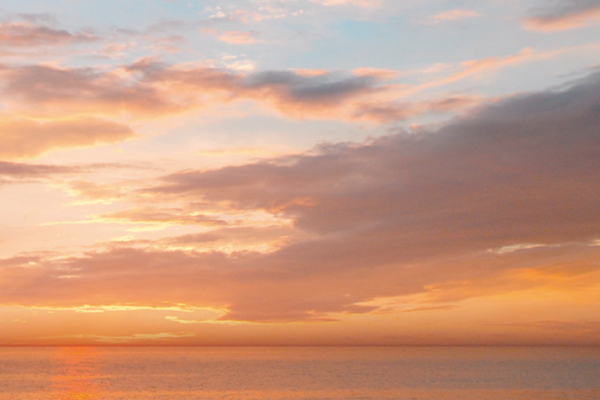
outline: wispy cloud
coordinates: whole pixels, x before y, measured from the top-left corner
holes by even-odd
[[[194,337],[198,334],[194,332],[162,332],[160,333],[138,333],[130,335],[120,336],[114,336],[91,334],[81,334],[65,335],[46,337],[38,337],[37,339],[45,340],[68,339],[80,339],[86,341],[91,341],[96,343],[113,344],[128,344],[151,343],[162,342],[174,339]]]
[[[226,43],[233,44],[250,44],[255,43],[256,39],[255,40],[256,33],[247,31],[246,32],[242,31],[226,31],[219,35],[219,40],[220,40]]]
[[[452,21],[461,20],[478,17],[481,17],[482,15],[474,11],[468,10],[454,9],[452,10],[448,10],[430,17],[425,21],[426,24],[430,24],[435,25],[447,21]]]
[[[135,137],[134,131],[128,124],[141,120],[147,120],[201,111],[212,106],[248,99],[267,106],[285,116],[294,118],[331,119],[385,123],[404,120],[425,114],[454,112],[478,104],[482,99],[472,96],[457,95],[414,102],[403,100],[408,96],[436,87],[440,87],[472,77],[483,75],[510,66],[559,56],[580,48],[569,48],[546,52],[526,48],[518,53],[502,57],[490,57],[463,62],[458,71],[415,85],[400,84],[395,81],[402,78],[402,71],[368,68],[358,68],[348,73],[327,71],[287,70],[262,71],[249,73],[200,65],[170,65],[154,59],[142,59],[131,64],[112,68],[71,68],[41,65],[31,66],[0,66],[0,80],[4,85],[2,92],[7,112],[11,113],[14,119],[0,121],[5,126],[0,134],[5,144],[0,151],[1,156],[13,159],[35,157],[54,149],[90,146],[102,143],[114,143]]]
[[[349,5],[353,5],[361,7],[377,7],[381,5],[381,0],[311,0],[313,2],[327,6]]]
[[[51,165],[29,164],[0,161],[0,184],[33,182],[57,176],[74,174],[82,172],[82,169],[78,167],[58,165]]]
[[[98,41],[98,37],[92,34],[86,33],[71,33],[65,30],[55,29],[47,26],[29,22],[8,22],[6,23],[0,23],[0,40],[4,47],[26,47],[24,48],[32,47],[66,45],[76,43],[86,43]]]

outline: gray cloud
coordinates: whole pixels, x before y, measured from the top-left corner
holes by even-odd
[[[39,164],[26,164],[0,161],[0,184],[20,183],[33,182],[61,175],[77,173],[81,172],[81,168],[72,166],[45,165]]]
[[[24,20],[33,23],[42,23],[53,24],[57,22],[57,19],[52,15],[48,13],[21,13],[17,16]]]
[[[284,158],[237,167],[229,167],[214,171],[178,173],[165,178],[165,185],[150,190],[151,192],[196,197],[211,201],[231,201],[238,207],[283,211],[296,218],[297,226],[318,232],[329,232],[371,226],[375,229],[402,223],[421,229],[428,224],[449,230],[460,227],[474,229],[501,239],[503,229],[512,236],[522,232],[523,239],[537,231],[540,240],[563,240],[562,235],[569,226],[576,240],[588,238],[597,230],[597,189],[600,115],[598,105],[600,84],[596,74],[565,92],[549,92],[517,96],[481,110],[473,116],[450,123],[439,130],[397,134],[362,145],[332,145],[321,148],[319,154]]]
[[[600,1],[596,0],[546,0],[543,6],[536,7],[525,21],[527,27],[542,30],[561,30],[573,28],[585,25],[589,20],[600,18]]]
[[[532,17],[549,20],[558,19],[592,10],[596,9],[600,7],[600,1],[596,0],[547,0],[543,6],[536,8]]]
[[[314,76],[303,76],[291,71],[268,71],[250,75],[243,83],[244,87],[255,89],[265,88],[280,89],[284,97],[301,102],[309,101],[328,102],[350,94],[373,90],[378,80],[369,76],[357,76],[345,77],[330,73]]]
[[[15,177],[37,177],[58,174],[78,172],[81,169],[74,167],[53,165],[29,164],[6,162],[0,161],[0,175]]]

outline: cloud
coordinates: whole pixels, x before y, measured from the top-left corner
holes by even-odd
[[[229,253],[237,251],[245,251],[264,252],[273,251],[287,245],[291,238],[298,235],[291,227],[272,225],[273,226],[255,227],[230,227],[219,229],[215,229],[208,232],[189,234],[173,237],[168,237],[152,243],[155,245],[166,245],[167,248],[192,249],[207,251],[212,251],[216,250]]]
[[[28,183],[57,177],[61,177],[87,173],[103,169],[126,168],[137,168],[129,165],[104,163],[81,165],[52,165],[21,163],[0,161],[0,183]],[[100,185],[96,185],[92,183],[83,181],[73,181],[69,183],[70,187],[85,199],[92,199],[96,200],[104,196],[108,196],[108,190]],[[113,190],[112,195],[114,194],[119,191]],[[84,193],[87,189],[90,193]]]
[[[515,54],[513,54],[503,57],[488,57],[481,59],[470,60],[463,62],[459,71],[438,79],[430,80],[426,83],[408,90],[411,91],[417,91],[433,87],[446,85],[463,79],[499,69],[507,66],[520,64],[520,63],[533,61],[538,59],[551,57],[556,55],[556,53],[539,53],[530,48],[525,48]]]
[[[227,31],[219,35],[219,40],[226,43],[233,44],[250,44],[255,43],[256,39],[255,38],[256,32],[231,31]]]
[[[377,89],[377,79],[371,76],[338,76],[332,73],[313,76],[301,76],[291,71],[267,71],[254,74],[244,80],[241,89],[251,97],[262,98],[287,115],[297,116],[310,115],[318,117],[320,113],[334,115],[344,104],[364,95],[373,94]]]
[[[218,324],[235,325],[239,323],[228,321],[220,321],[213,319],[194,320],[184,319],[174,316],[166,316],[165,319],[169,321],[175,322],[186,325],[195,324]]]
[[[145,59],[118,70],[111,71],[95,70],[90,68],[70,69],[47,66],[0,67],[0,77],[4,82],[3,95],[7,104],[15,111],[38,115],[77,115],[83,113],[113,117],[149,118],[180,113],[201,108],[207,105],[222,103],[238,99],[251,99],[270,104],[284,114],[301,117],[343,114],[343,110],[354,98],[377,93],[386,89],[380,85],[380,79],[370,75],[359,76],[330,73],[314,76],[304,76],[292,71],[266,71],[247,75],[242,73],[201,66],[169,66],[150,59]]]
[[[423,261],[428,254],[447,255],[524,243],[553,243],[589,241],[599,234],[596,188],[596,160],[600,150],[596,126],[600,122],[597,110],[600,76],[595,74],[584,82],[564,92],[546,92],[514,97],[482,109],[471,117],[459,120],[435,132],[400,134],[361,146],[326,146],[318,156],[286,157],[270,161],[212,171],[179,173],[165,178],[165,185],[155,188],[150,192],[174,197],[217,202],[226,201],[238,208],[258,208],[291,216],[295,219],[295,226],[323,236],[323,241],[291,245],[279,251],[280,260],[302,260],[302,255],[311,253],[314,260],[322,260],[322,265],[347,265]]]
[[[548,1],[546,5],[535,8],[531,16],[523,20],[525,27],[532,30],[545,31],[558,31],[571,29],[581,27],[600,20],[600,3],[596,0],[556,0],[554,1]]]
[[[404,312],[414,312],[433,311],[444,311],[453,310],[457,308],[459,306],[453,305],[442,305],[438,306],[424,306],[406,310],[401,311]]]
[[[377,7],[381,4],[381,0],[311,0],[313,2],[327,6],[335,6],[344,5],[348,4],[366,8]]]
[[[88,43],[97,41],[100,39],[92,34],[84,33],[73,34],[65,30],[57,30],[44,25],[40,25],[34,22],[9,22],[7,23],[0,23],[0,40],[4,47],[23,48],[27,48],[43,46],[62,46],[77,43]]]
[[[461,63],[459,70],[440,77],[427,78],[425,82],[414,86],[409,86],[399,89],[401,95],[406,96],[427,90],[433,88],[447,85],[467,79],[479,78],[504,68],[532,62],[540,61],[565,55],[591,51],[596,52],[599,47],[596,43],[586,45],[561,48],[556,50],[548,51],[540,51],[527,47],[516,53],[501,57],[494,56],[465,61]],[[434,69],[427,69],[419,72],[426,74],[435,73],[440,70],[445,70],[449,67],[445,65],[434,65]],[[437,99],[435,100],[430,100],[429,103],[443,103],[446,99]]]
[[[74,204],[89,204],[98,203],[109,204],[118,199],[125,197],[125,193],[122,187],[115,185],[98,184],[93,182],[79,180],[75,181],[68,182],[67,190],[70,195],[78,197],[78,199]]]
[[[84,114],[124,117],[155,114],[162,115],[179,112],[185,109],[185,104],[178,104],[176,99],[165,98],[157,88],[147,86],[118,71],[108,71],[91,68],[64,68],[42,65],[34,66],[0,66],[0,79],[4,82],[2,93],[5,104],[9,105],[13,110],[30,114],[56,117],[56,115],[70,116]]]
[[[218,210],[222,216],[256,212],[290,220],[295,234],[269,252],[243,250],[230,252],[202,248],[226,237],[226,228],[215,226],[204,234],[161,239],[145,248],[128,247],[126,242],[102,251],[93,251],[80,255],[9,259],[0,261],[0,303],[55,306],[123,304],[154,305],[169,303],[222,309],[225,313],[219,321],[322,321],[381,309],[369,300],[425,294],[431,301],[417,306],[433,309],[477,297],[541,287],[573,292],[600,286],[597,239],[600,235],[600,168],[599,102],[600,72],[596,72],[565,89],[513,96],[456,119],[438,128],[401,132],[359,144],[325,144],[308,153],[205,171],[186,171],[167,175],[158,183],[138,192],[156,205],[157,209],[106,214],[115,221],[196,223],[187,212],[194,203]],[[286,83],[292,74],[263,76],[256,84]],[[511,247],[521,250],[501,254],[491,250]],[[158,205],[179,203],[178,209],[160,209]],[[276,231],[265,236],[278,237]]]
[[[74,119],[92,116],[105,119],[128,120],[152,119],[201,111],[209,107],[242,100],[251,100],[291,118],[336,119],[382,123],[404,120],[425,113],[440,113],[451,112],[477,104],[480,100],[460,96],[444,97],[410,103],[402,99],[412,94],[497,70],[508,66],[553,57],[582,48],[570,48],[552,52],[536,52],[528,47],[517,54],[466,61],[457,72],[413,86],[394,82],[403,75],[398,71],[367,68],[358,68],[350,72],[283,70],[248,72],[253,66],[244,62],[231,63],[232,70],[196,64],[169,65],[152,58],[141,59],[131,64],[113,68],[70,68],[46,65],[30,66],[0,66],[0,81],[3,85],[1,93],[7,112],[28,118]]]
[[[80,339],[105,344],[128,344],[133,343],[137,344],[142,343],[153,343],[175,339],[194,337],[198,334],[194,332],[162,332],[160,333],[137,333],[125,336],[112,336],[92,334],[84,334],[64,335],[48,337],[43,337],[37,338],[42,340],[55,339]]]
[[[31,182],[49,178],[59,175],[71,174],[81,172],[81,168],[77,167],[54,165],[28,164],[9,162],[0,161],[0,184],[17,183]]]
[[[438,14],[432,16],[425,22],[428,24],[438,24],[442,22],[449,21],[463,20],[463,19],[479,17],[482,15],[474,11],[466,10],[454,9],[452,10],[448,10]]]
[[[3,144],[0,148],[0,157],[7,159],[29,158],[38,156],[52,149],[90,146],[117,142],[132,138],[135,134],[128,126],[113,122],[92,118],[82,118],[80,119],[41,123],[29,120],[0,120],[0,140]]]
[[[57,22],[56,18],[50,14],[48,13],[19,13],[18,17],[26,21],[33,23],[42,23],[53,24]]]
[[[203,252],[217,252],[230,255],[234,253],[250,252],[264,254],[278,250],[295,240],[299,240],[302,236],[290,226],[284,226],[273,224],[262,226],[253,226],[249,224],[238,226],[219,226],[219,224],[206,224],[202,226],[207,229],[203,232],[187,234],[178,236],[170,236],[155,240],[143,240],[130,236],[116,238],[104,244],[107,249],[128,248],[134,248],[158,251],[172,251],[177,250]],[[201,225],[192,223],[174,223],[171,225]]]
[[[255,158],[265,157],[270,156],[270,157],[284,154],[291,152],[288,150],[287,152],[282,149],[278,149],[275,147],[271,148],[267,147],[228,147],[230,148],[210,149],[200,150],[197,154],[207,157],[237,156],[252,156]]]
[[[146,208],[144,209],[135,209],[108,213],[97,215],[95,221],[101,221],[107,223],[144,224],[154,225],[162,227],[181,225],[219,226],[227,225],[226,222],[215,217],[193,213],[188,213],[181,209],[168,209]]]
[[[353,70],[352,73],[357,76],[363,76],[370,77],[378,79],[382,81],[395,79],[403,75],[401,72],[395,70],[383,69],[361,67]],[[307,75],[320,75],[328,71],[310,70],[298,70],[298,72],[303,72]]]
[[[188,68],[169,67],[149,60],[131,66],[130,70],[142,73],[141,82],[151,87],[160,86],[167,86],[171,95],[196,89],[204,98],[189,99],[190,103],[215,102],[224,102],[243,99],[248,99],[267,104],[285,115],[297,118],[356,118],[356,113],[352,110],[360,100],[370,99],[374,100],[380,96],[389,97],[394,88],[386,84],[384,79],[390,77],[390,72],[357,70],[356,74],[326,72],[315,74],[307,74],[303,71],[265,71],[247,74],[206,67]]]
[[[397,101],[364,103],[358,104],[354,111],[354,115],[357,120],[369,120],[381,123],[391,122],[410,119],[409,118],[428,113],[443,113],[454,112],[469,108],[481,103],[483,99],[465,96],[455,96],[431,101],[425,101],[412,103]]]
[[[57,174],[71,173],[80,171],[80,168],[66,166],[54,165],[26,164],[0,161],[0,175],[14,177],[23,177],[27,178],[32,177],[42,177]]]
[[[600,335],[600,321],[572,320],[547,320],[543,321],[537,321],[526,323],[516,324],[510,325],[515,327],[542,330],[547,330],[555,332],[573,332],[582,335]]]

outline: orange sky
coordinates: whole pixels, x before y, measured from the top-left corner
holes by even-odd
[[[325,344],[329,345],[530,344],[600,345],[600,61],[599,8],[594,2],[468,1],[458,10],[441,1],[283,1],[132,1],[128,8],[116,0],[76,3],[69,0],[20,2],[7,0],[0,14],[0,316],[0,345],[112,344],[277,345]]]

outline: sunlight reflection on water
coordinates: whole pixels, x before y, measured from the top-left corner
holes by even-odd
[[[55,354],[57,362],[60,366],[56,369],[56,375],[52,376],[49,392],[52,393],[53,399],[68,400],[90,400],[100,398],[102,391],[98,381],[98,370],[97,372],[99,349],[95,347],[65,347],[59,349]]]
[[[67,400],[86,399],[111,400],[162,399],[243,400],[317,400],[336,399],[369,400],[381,399],[400,400],[518,400],[533,399],[556,400],[560,399],[597,400],[600,396],[600,348],[371,348],[365,347],[343,348],[295,348],[275,347],[271,348],[149,347],[80,347],[26,348],[0,348],[0,400],[33,400],[46,399]]]

